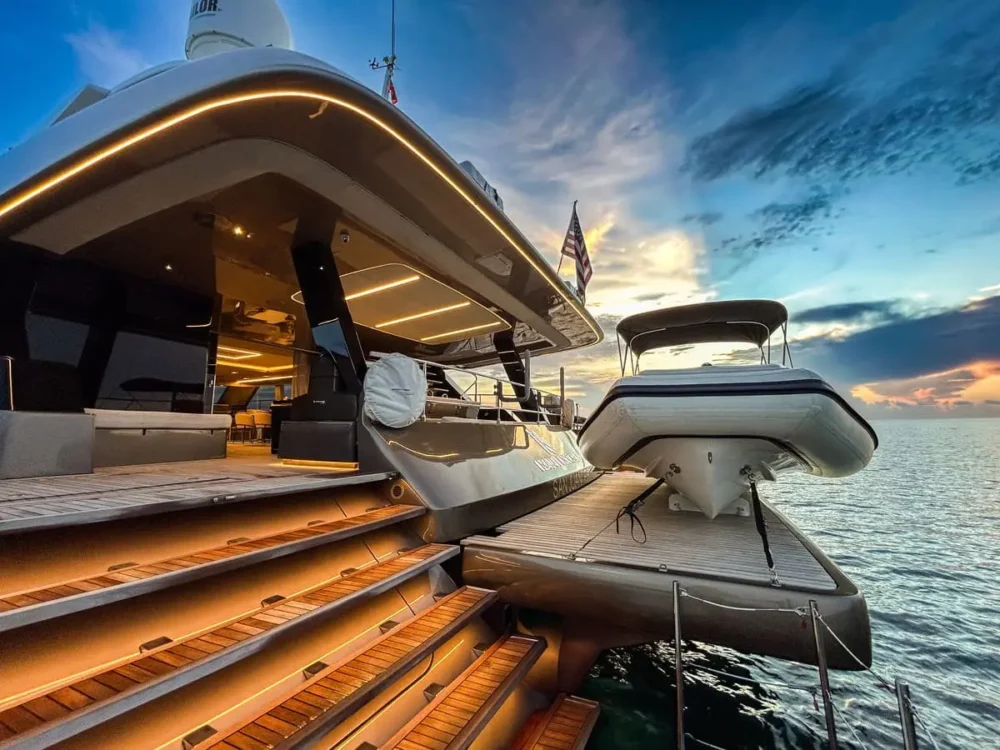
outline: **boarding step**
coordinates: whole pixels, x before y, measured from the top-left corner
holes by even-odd
[[[306,744],[332,729],[453,636],[498,599],[496,593],[485,589],[465,587],[448,596],[412,619],[394,627],[371,644],[352,654],[336,665],[327,667],[252,719],[210,737],[198,746],[198,750],[230,750],[249,747],[259,748],[291,747]]]
[[[145,651],[118,666],[65,685],[0,712],[0,748],[7,748],[23,742],[34,748],[49,747],[214,673],[300,632],[303,628],[329,621],[348,610],[389,590],[458,554],[459,548],[450,545],[430,544],[399,554],[387,560],[359,569],[267,606],[176,642],[169,641]]]
[[[510,746],[509,750],[583,750],[598,718],[600,709],[598,703],[574,696],[559,694],[549,709],[538,712],[530,717],[519,735]]]
[[[236,471],[228,474],[184,464],[189,473],[175,476],[163,469],[141,473],[97,473],[89,475],[0,480],[0,534],[95,523],[268,498],[343,488],[388,480],[394,475],[387,473],[343,474],[315,471],[268,469],[281,474],[262,477]]]
[[[381,750],[464,750],[472,744],[505,700],[514,690],[545,649],[545,640],[540,638],[512,635],[501,639],[492,646],[453,682],[438,693],[428,706],[399,731]]]
[[[113,566],[108,572],[99,575],[65,581],[51,586],[0,595],[0,632],[145,594],[349,538],[417,517],[424,512],[424,508],[411,506],[388,506],[331,522],[312,525],[253,539],[240,540],[230,544],[140,565]]]

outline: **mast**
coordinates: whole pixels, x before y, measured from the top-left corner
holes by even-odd
[[[375,57],[369,63],[372,70],[384,69],[385,71],[381,93],[382,97],[396,104],[397,100],[394,86],[392,80],[396,67],[396,56],[395,49],[396,35],[395,12],[395,0],[392,0],[391,19],[391,52],[389,56],[384,56],[380,64]]]

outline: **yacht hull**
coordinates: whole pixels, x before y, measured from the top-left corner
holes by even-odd
[[[851,475],[867,465],[878,442],[873,429],[828,385],[811,371],[769,367],[719,368],[650,373],[622,379],[613,386],[580,435],[580,447],[585,457],[596,467],[604,469],[630,468],[667,481],[668,485],[697,505],[711,519],[749,491],[749,477],[774,480],[782,472],[798,469],[817,476],[836,477]]]

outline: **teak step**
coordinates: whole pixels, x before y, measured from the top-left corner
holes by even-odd
[[[583,750],[598,718],[600,709],[598,703],[578,697],[559,694],[549,709],[537,713],[530,718],[522,731],[511,745],[509,750]]]
[[[0,596],[0,632],[167,588],[334,542],[365,533],[421,515],[424,508],[409,506],[389,506],[323,524],[308,526],[253,539],[249,539],[151,563],[125,567],[94,576],[70,580],[49,586]]]
[[[333,582],[327,582],[304,592],[180,641],[172,642],[139,654],[126,663],[38,696],[0,712],[0,749],[29,741],[32,748],[46,748],[216,672],[298,632],[303,628],[331,620],[350,608],[381,594],[458,554],[459,548],[447,545],[429,544],[403,553],[389,560],[357,570]]]
[[[372,698],[395,679],[407,672],[481,613],[497,599],[497,593],[483,589],[465,587],[447,597],[412,619],[395,627],[370,645],[352,654],[337,665],[324,669],[264,712],[243,724],[211,737],[197,749],[231,750],[249,747],[260,748],[291,747],[306,743],[333,728]]]
[[[438,694],[431,703],[396,734],[381,750],[463,750],[469,747],[544,650],[545,639],[513,635],[501,639],[490,648],[453,682]]]

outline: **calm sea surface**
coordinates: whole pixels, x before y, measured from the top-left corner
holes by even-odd
[[[846,480],[824,480],[798,475],[764,487],[765,493],[839,565],[865,593],[871,616],[875,671],[890,679],[900,676],[911,685],[912,697],[940,748],[1000,748],[1000,420],[903,420],[875,423],[881,445],[868,469]],[[686,730],[695,737],[720,748],[825,748],[822,710],[808,693],[787,687],[745,685],[734,680],[689,672],[686,676]],[[609,651],[595,666],[579,694],[601,701],[603,714],[588,749],[673,747],[674,689],[670,643]],[[879,689],[869,673],[833,672],[831,681],[836,704],[861,741],[837,718],[841,747],[898,748],[902,745],[894,694]],[[744,656],[728,650],[693,643],[685,647],[686,660],[770,683],[816,683],[816,669],[771,659]],[[934,747],[922,733],[920,748]],[[689,738],[687,748],[706,747]]]

